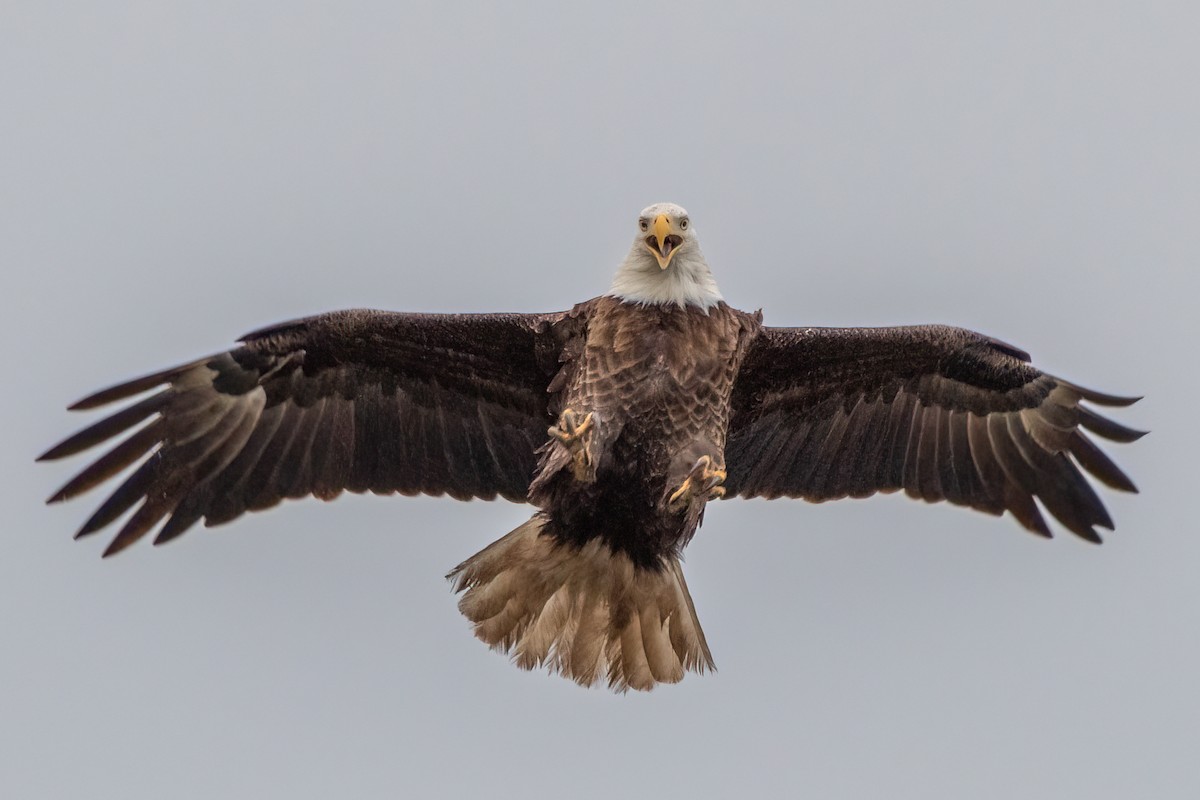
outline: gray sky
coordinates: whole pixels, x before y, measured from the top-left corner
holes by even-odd
[[[1192,3],[811,3],[789,8],[743,4],[471,6],[448,3],[5,3],[0,11],[0,331],[8,351],[2,406],[5,522],[0,547],[0,783],[11,797],[395,796],[406,789],[457,796],[757,796],[802,791],[813,797],[1195,797],[1199,795],[1200,540],[1193,517],[1200,186],[1199,15]],[[246,330],[299,315],[352,306],[434,311],[557,310],[602,292],[630,240],[637,210],[660,199],[688,207],[727,299],[780,325],[955,323],[1026,347],[1040,367],[1106,391],[1148,395],[1120,420],[1155,432],[1137,445],[1109,449],[1143,489],[1140,497],[1103,493],[1120,529],[1099,549],[1068,535],[1041,542],[1011,521],[894,497],[817,506],[788,501],[718,503],[687,553],[686,574],[720,672],[642,695],[617,696],[515,668],[471,638],[442,574],[529,515],[515,504],[372,497],[296,503],[101,562],[102,540],[69,538],[101,496],[47,509],[40,501],[84,462],[34,466],[34,455],[94,417],[66,414],[65,405],[97,387],[225,347]]]

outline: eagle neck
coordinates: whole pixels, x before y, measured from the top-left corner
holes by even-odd
[[[661,269],[643,248],[636,244],[617,272],[607,295],[629,303],[680,307],[695,306],[706,312],[720,303],[723,298],[707,263],[695,245],[678,254],[667,269]]]

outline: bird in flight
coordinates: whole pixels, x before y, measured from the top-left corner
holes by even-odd
[[[1042,509],[1069,531],[1093,543],[1114,524],[1083,471],[1116,490],[1137,491],[1131,481],[1087,435],[1128,443],[1144,435],[1096,413],[1094,406],[1126,406],[1137,401],[1084,388],[1034,369],[1026,352],[985,335],[942,325],[881,328],[774,328],[723,301],[686,210],[663,202],[640,212],[630,248],[607,293],[559,313],[433,314],[356,310],[335,312],[268,327],[243,336],[238,347],[94,393],[70,407],[85,411],[128,399],[126,406],[48,450],[40,459],[61,459],[129,434],[55,493],[49,502],[71,499],[139,463],[78,531],[84,537],[125,518],[104,554],[116,554],[153,530],[155,545],[175,539],[202,519],[208,527],[309,494],[328,501],[343,491],[527,501],[536,509],[530,519],[450,572],[474,635],[524,668],[547,667],[585,686],[604,681],[614,690],[645,690],[715,666],[680,567],[680,554],[700,526],[707,503],[715,499],[792,497],[820,501],[904,490],[910,497],[1012,516],[1030,532],[1051,537]]]

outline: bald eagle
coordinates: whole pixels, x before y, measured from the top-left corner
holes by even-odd
[[[75,497],[141,461],[76,534],[91,535],[131,512],[104,553],[111,556],[156,528],[155,544],[174,540],[201,519],[210,527],[294,497],[336,498],[342,491],[507,499],[536,507],[532,518],[450,572],[476,636],[526,669],[543,666],[587,686],[605,680],[614,690],[647,689],[714,666],[680,566],[680,553],[700,526],[708,501],[738,497],[790,497],[818,501],[898,491],[929,502],[946,501],[996,515],[1006,512],[1041,537],[1052,535],[1038,504],[1068,530],[1093,543],[1114,523],[1080,468],[1114,489],[1136,491],[1131,481],[1084,432],[1125,443],[1142,436],[1087,406],[1127,406],[1137,399],[1099,393],[1036,370],[1023,350],[975,332],[941,325],[883,328],[774,328],[723,301],[684,208],[658,203],[640,212],[634,240],[607,293],[560,313],[451,315],[352,310],[325,314],[254,331],[235,348],[94,393],[71,407],[86,410],[145,395],[47,451],[41,459],[60,459],[130,434],[51,496],[50,503]]]

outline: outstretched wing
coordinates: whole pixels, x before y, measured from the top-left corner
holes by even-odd
[[[1009,510],[1023,526],[1046,537],[1051,534],[1033,498],[1069,530],[1088,540],[1099,542],[1096,526],[1113,529],[1112,520],[1079,467],[1115,489],[1137,491],[1130,480],[1081,430],[1119,442],[1130,442],[1144,435],[1104,418],[1080,403],[1085,401],[1104,406],[1127,406],[1138,399],[1103,395],[1043,373],[1028,364],[1029,354],[990,337],[946,325],[871,329],[764,328],[748,354],[734,388],[733,410],[726,449],[727,496],[799,497],[816,501],[904,489],[910,496],[932,502],[946,500],[997,515]]]
[[[96,532],[139,504],[104,554],[121,551],[164,520],[156,544],[178,536],[203,517],[208,526],[226,522],[247,511],[269,508],[284,498],[317,497],[330,500],[344,490],[524,500],[547,425],[547,385],[557,369],[557,353],[547,331],[561,315],[426,315],[357,310],[327,314],[267,328],[245,336],[239,348],[100,391],[76,403],[71,409],[90,409],[152,390],[158,391],[67,439],[40,457],[53,460],[78,453],[144,424],[55,493],[50,502],[73,498],[149,455],[84,524],[77,536]]]

